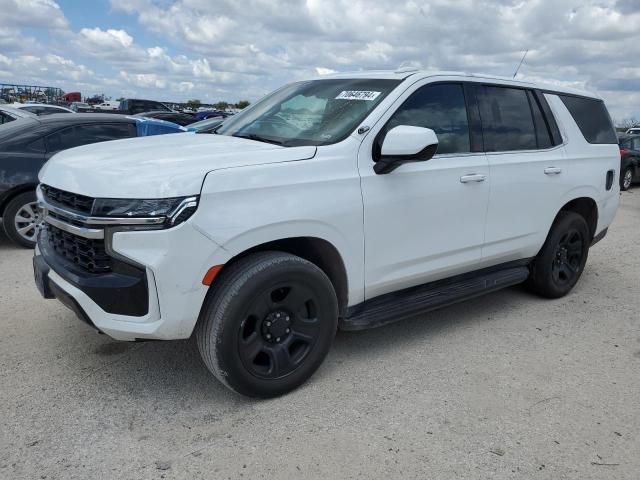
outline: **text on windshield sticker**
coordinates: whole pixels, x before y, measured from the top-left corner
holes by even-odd
[[[342,91],[335,99],[354,100],[358,100],[373,101],[379,96],[381,92],[375,91]]]

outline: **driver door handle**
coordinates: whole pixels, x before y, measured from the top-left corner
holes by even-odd
[[[482,174],[470,174],[468,175],[464,175],[460,177],[460,182],[463,183],[482,182],[486,180],[486,175]]]
[[[547,175],[557,175],[561,173],[562,171],[562,169],[557,167],[548,167],[544,169],[544,173]]]

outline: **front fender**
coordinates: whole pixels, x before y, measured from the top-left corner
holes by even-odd
[[[364,297],[364,258],[363,213],[359,179],[356,171],[350,172],[344,160],[333,169],[331,159],[317,160],[313,159],[300,161],[211,171],[204,180],[198,209],[190,221],[197,229],[219,245],[232,257],[261,244],[296,237],[314,237],[332,244],[343,259],[349,286],[349,304],[359,303]]]

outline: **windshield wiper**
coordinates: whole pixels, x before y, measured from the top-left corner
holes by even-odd
[[[282,141],[277,140],[260,136],[261,135],[253,134],[234,134],[233,137],[244,138],[256,141],[273,144],[280,145],[284,145],[284,142]]]

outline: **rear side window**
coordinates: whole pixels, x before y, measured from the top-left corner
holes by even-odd
[[[385,127],[385,133],[399,125],[416,126],[433,129],[438,137],[438,154],[471,152],[470,143],[469,126],[462,84],[451,83],[453,84],[443,84],[427,85],[417,90],[398,108]]]
[[[483,86],[478,89],[478,99],[482,124],[485,150],[491,152],[499,151],[532,150],[538,148],[534,121],[526,90],[505,87]]]
[[[543,115],[542,110],[537,100],[531,91],[527,92],[532,111],[536,133],[537,145],[538,149],[547,149],[554,145],[549,127]]]
[[[14,118],[2,112],[0,112],[0,124],[4,124],[15,120]]]
[[[617,137],[610,118],[603,101],[594,99],[564,95],[558,95],[571,114],[587,142],[594,144],[617,144]]]
[[[170,112],[171,110],[163,104],[159,102],[152,101],[148,101],[147,104],[147,108],[152,111],[165,111]]]
[[[23,106],[22,109],[29,112],[34,114],[39,115],[41,114],[41,107],[35,106]]]
[[[50,107],[43,107],[42,110],[41,115],[55,114],[62,113],[71,113],[63,109],[61,109]]]

